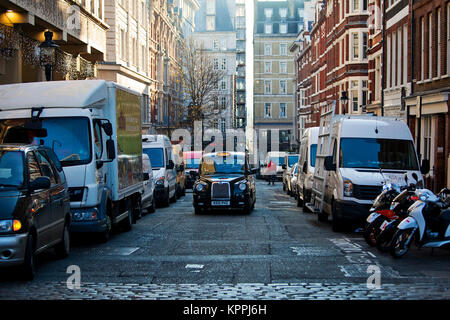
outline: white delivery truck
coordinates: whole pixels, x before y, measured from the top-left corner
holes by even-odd
[[[141,134],[141,100],[139,94],[114,83],[101,80],[84,80],[80,81],[59,81],[12,84],[0,86],[0,140],[9,142],[43,144],[53,149],[58,157],[64,169],[70,192],[72,223],[71,232],[98,232],[106,242],[113,226],[120,225],[126,230],[130,230],[141,208],[141,195],[143,191],[142,153]]]
[[[423,178],[421,172],[426,173],[429,169],[426,160],[420,167],[412,136],[408,127],[404,121],[400,119],[367,115],[358,116],[342,115],[334,115],[334,110],[328,114],[329,120],[321,119],[321,125],[318,136],[318,142],[313,185],[312,203],[306,205],[317,214],[320,221],[326,220],[331,217],[333,230],[338,231],[347,223],[363,222],[369,214],[369,209],[377,195],[381,193],[383,184],[388,182],[402,185],[406,183],[404,178],[406,173],[409,181],[414,181],[411,174],[416,173],[419,185],[423,185]]]

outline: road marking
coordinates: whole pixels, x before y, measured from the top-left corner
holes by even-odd
[[[184,267],[186,268],[191,269],[203,269],[204,265],[198,264],[188,264]]]

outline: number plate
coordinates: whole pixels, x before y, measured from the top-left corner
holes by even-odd
[[[386,226],[390,224],[390,222],[386,221],[384,221],[382,225],[381,224],[380,228],[382,231],[385,230]]]
[[[212,204],[214,206],[225,206],[230,205],[230,201],[212,201],[211,205]]]

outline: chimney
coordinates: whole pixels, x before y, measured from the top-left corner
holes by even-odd
[[[295,10],[294,12],[295,6],[295,0],[288,0],[289,15],[287,16],[292,17],[296,16],[295,15]]]

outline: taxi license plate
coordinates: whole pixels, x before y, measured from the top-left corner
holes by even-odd
[[[214,206],[225,206],[230,205],[230,201],[212,201],[211,205],[212,204]]]
[[[385,230],[386,226],[390,224],[390,222],[386,221],[384,221],[382,225],[380,227],[381,230]]]

